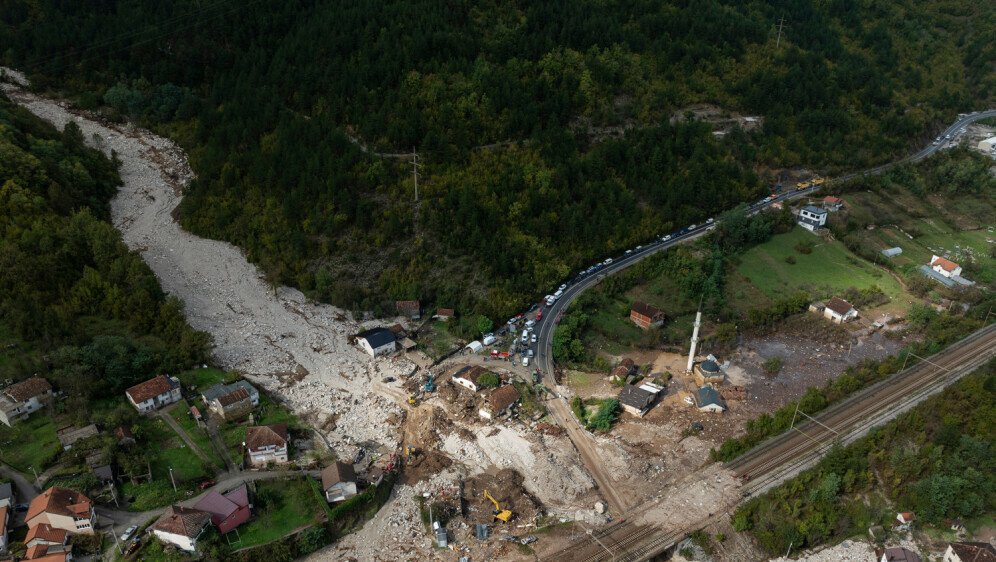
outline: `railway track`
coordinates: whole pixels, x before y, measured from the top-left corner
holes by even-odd
[[[996,352],[996,324],[976,332],[959,343],[928,358],[924,361],[860,392],[850,399],[826,410],[812,419],[796,425],[794,429],[772,438],[725,465],[737,474],[747,473],[755,484],[747,488],[752,491],[760,489],[765,476],[801,457],[821,452],[830,447],[834,439],[852,428],[860,426],[860,422],[885,409],[885,405],[903,406],[912,397],[917,403],[920,398],[938,390],[986,362]]]

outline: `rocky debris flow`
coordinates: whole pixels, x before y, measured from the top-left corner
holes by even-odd
[[[594,489],[594,481],[583,468],[576,452],[565,438],[534,434],[530,436],[518,428],[496,427],[478,428],[468,428],[470,432],[453,432],[446,436],[441,445],[441,450],[458,462],[477,469],[473,474],[479,474],[489,467],[512,468],[524,475],[524,488],[548,505],[561,505]],[[467,440],[468,433],[474,437],[474,441]]]
[[[394,400],[371,391],[353,393],[330,387],[322,381],[306,379],[299,383],[276,388],[276,392],[297,412],[312,412],[312,424],[324,435],[336,453],[342,456],[351,456],[359,446],[373,442],[386,446],[390,450],[396,450],[400,443],[400,431],[390,420],[397,419],[404,411]],[[335,415],[348,412],[348,415]]]
[[[194,177],[183,150],[171,141],[133,126],[102,122],[89,114],[71,110],[66,103],[38,97],[9,82],[1,85],[10,98],[61,129],[71,120],[79,125],[88,143],[109,156],[114,152],[121,163],[120,172],[123,185],[111,203],[112,219],[130,248],[140,250],[166,292],[184,301],[187,320],[195,328],[212,334],[216,345],[214,361],[223,367],[257,375],[288,373],[310,376],[322,382],[358,394],[364,393],[377,363],[354,346],[348,345],[348,337],[360,329],[347,313],[330,306],[312,303],[300,292],[292,288],[270,286],[237,247],[225,242],[200,238],[182,230],[172,217],[184,189]],[[4,68],[7,76],[23,83],[23,76]]]

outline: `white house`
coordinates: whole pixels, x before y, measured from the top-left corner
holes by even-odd
[[[841,324],[850,321],[858,316],[856,309],[849,303],[837,297],[833,297],[830,301],[826,303],[823,313],[827,319],[835,323]]]
[[[369,354],[374,357],[395,351],[396,347],[396,337],[391,331],[385,328],[380,327],[362,331],[356,337],[356,342]]]
[[[192,508],[186,508],[174,505],[167,508],[163,514],[151,528],[155,536],[164,543],[173,544],[183,551],[196,552],[198,539],[208,526],[211,519],[211,513]]]
[[[126,390],[126,396],[129,402],[141,412],[148,412],[181,400],[181,386],[178,378],[160,375],[154,378],[134,386]]]
[[[808,230],[813,231],[821,229],[826,222],[827,214],[826,210],[811,205],[807,205],[800,210],[798,224]]]
[[[263,426],[255,426],[247,428],[245,445],[250,459],[250,463],[254,466],[263,466],[269,463],[285,463],[289,461],[288,450],[288,437],[287,426],[285,422]]]
[[[955,542],[949,544],[943,558],[943,562],[996,562],[996,549],[990,544],[986,542]]]
[[[995,146],[996,148],[996,137],[991,137],[978,142],[978,149],[984,152],[988,152],[992,151]]]
[[[74,490],[57,486],[53,486],[32,500],[25,518],[25,522],[30,529],[37,525],[46,524],[57,529],[62,529],[72,533],[93,534],[97,519],[94,504],[90,499]]]
[[[327,502],[330,503],[347,500],[357,495],[357,488],[355,472],[352,465],[340,462],[336,462],[323,470],[321,474],[322,486]]]
[[[481,388],[478,381],[481,376],[489,371],[480,366],[466,366],[459,370],[453,377],[453,382],[471,390],[471,391],[476,392]]]
[[[945,258],[933,254],[930,265],[933,270],[943,276],[949,278],[961,276],[962,268],[955,263]]]
[[[51,385],[47,380],[40,377],[35,376],[12,385],[0,393],[0,421],[9,426],[18,419],[25,420],[33,412],[39,409],[52,398],[53,394]]]
[[[489,420],[500,416],[521,399],[520,393],[511,385],[506,385],[494,390],[488,400],[488,404],[479,410],[479,414],[484,418]]]

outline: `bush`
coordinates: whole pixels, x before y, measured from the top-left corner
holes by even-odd
[[[500,380],[498,376],[490,372],[481,374],[478,378],[478,386],[485,388],[492,387],[496,387],[500,384]]]
[[[583,424],[586,422],[585,406],[583,401],[580,396],[575,396],[571,402],[571,408],[578,420]]]
[[[589,427],[606,433],[610,428],[612,423],[616,417],[616,414],[619,404],[616,399],[606,399],[589,422]]]
[[[785,257],[784,261],[789,264],[794,265],[796,262],[795,258],[791,255]]]
[[[793,247],[798,252],[807,255],[812,253],[812,248],[813,246],[811,242],[807,241],[800,241]]]
[[[782,367],[782,358],[778,355],[767,360],[762,364],[762,368],[766,374],[771,375],[777,375]]]

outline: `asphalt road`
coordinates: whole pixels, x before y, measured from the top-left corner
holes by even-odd
[[[582,292],[601,281],[605,276],[614,274],[660,251],[702,236],[710,229],[711,225],[703,224],[681,236],[674,237],[666,242],[662,241],[652,242],[641,249],[614,259],[612,263],[574,283],[570,283],[561,297],[550,307],[543,306],[543,317],[535,328],[537,339],[535,365],[540,372],[545,385],[552,391],[558,388],[553,375],[555,367],[552,355],[553,332],[564,311]],[[567,430],[568,434],[610,506],[619,512],[623,512],[638,501],[636,499],[628,500],[615,489],[597,453],[595,440],[585,429],[580,428],[565,398],[558,389],[549,404],[555,421]],[[948,140],[937,144],[932,143],[918,153],[892,163],[867,170],[836,177],[835,181],[845,181],[861,175],[875,175],[883,173],[895,165],[918,161],[947,146]],[[802,197],[823,188],[819,186],[798,190],[789,190],[780,194],[774,199],[750,206],[749,212],[753,214],[762,211],[773,203]],[[959,120],[947,128],[941,135],[954,135],[972,122],[989,117],[996,117],[996,109],[974,113]]]

